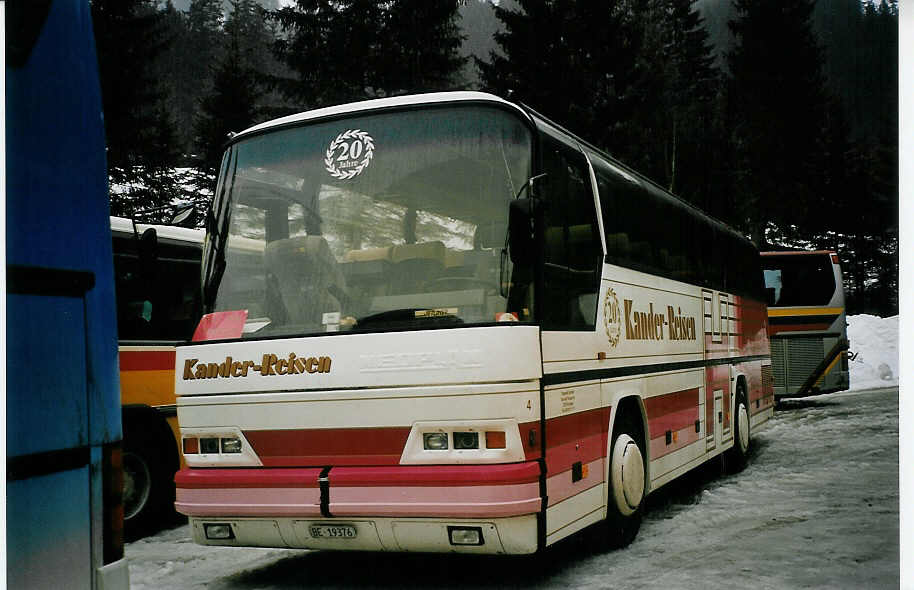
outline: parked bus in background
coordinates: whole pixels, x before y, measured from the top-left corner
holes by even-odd
[[[176,509],[190,517],[194,541],[204,544],[370,550],[525,554],[534,552],[601,521],[608,545],[628,544],[638,531],[645,496],[690,469],[725,454],[732,467],[745,461],[751,433],[772,415],[766,309],[758,252],[748,240],[531,110],[484,93],[459,92],[389,98],[317,110],[261,124],[233,137],[222,162],[204,250],[204,314],[192,342],[177,348],[176,389],[186,467],[176,475]]]
[[[838,256],[833,251],[780,251],[761,253],[761,257],[767,296],[774,390],[776,397],[797,397],[849,389],[847,325],[842,274]]]
[[[102,107],[89,3],[75,0],[0,3],[0,13],[5,25],[5,122],[5,308],[0,315],[5,326],[6,444],[6,588],[126,589],[129,585],[127,564],[123,551],[121,433],[112,258],[108,216],[108,199]]]
[[[175,343],[190,339],[199,318],[200,302],[200,267],[204,230],[173,226],[138,224],[128,218],[110,217],[117,309],[124,454],[124,517],[128,535],[141,534],[162,523],[174,510],[174,475],[181,465],[180,440],[177,423],[174,388]]]

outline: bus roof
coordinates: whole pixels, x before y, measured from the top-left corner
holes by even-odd
[[[149,228],[154,228],[158,237],[172,240],[202,244],[205,236],[205,230],[197,228],[186,228],[177,226],[137,223],[137,231],[141,233]],[[113,216],[110,216],[111,231],[130,234],[134,234],[133,222],[131,219]]]
[[[818,250],[814,251],[796,250],[787,250],[783,251],[768,251],[760,252],[760,256],[770,256],[793,255],[832,255],[836,252],[829,250]]]
[[[264,122],[244,130],[232,137],[231,142],[274,128],[339,116],[346,114],[357,113],[418,105],[424,105],[465,102],[485,102],[500,105],[514,110],[529,119],[527,113],[516,104],[491,94],[473,91],[458,91],[417,94],[391,97],[355,102],[311,110]]]

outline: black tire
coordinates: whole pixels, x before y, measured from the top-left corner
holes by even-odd
[[[170,468],[164,455],[174,444],[166,445],[162,439],[137,430],[142,429],[143,425],[125,432],[123,442],[124,492],[123,496],[125,532],[127,537],[134,538],[150,532],[156,527],[163,525],[163,516],[173,513],[174,491],[174,470]]]
[[[609,548],[620,548],[629,545],[635,538],[640,528],[645,494],[645,458],[642,430],[632,411],[618,418],[614,427],[610,452],[607,517],[605,525],[606,531],[606,542]]]
[[[748,462],[748,456],[751,446],[751,430],[749,418],[749,406],[744,385],[740,380],[737,386],[733,429],[734,445],[723,454],[724,470],[728,473],[737,473],[743,470]]]

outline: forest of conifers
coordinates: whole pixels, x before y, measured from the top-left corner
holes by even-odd
[[[897,314],[898,307],[898,14],[897,1],[817,0],[328,0],[91,0],[102,82],[113,215],[126,215],[186,200],[207,207],[226,134],[283,114],[362,99],[437,90],[478,89],[523,101],[680,196],[744,232],[761,248],[835,249],[842,258],[849,313]]]

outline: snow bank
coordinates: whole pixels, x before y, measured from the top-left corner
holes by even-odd
[[[847,331],[850,344],[849,365],[851,389],[856,390],[890,386],[897,386],[899,381],[899,359],[898,348],[899,316],[886,318],[865,314],[847,317],[848,327]]]

